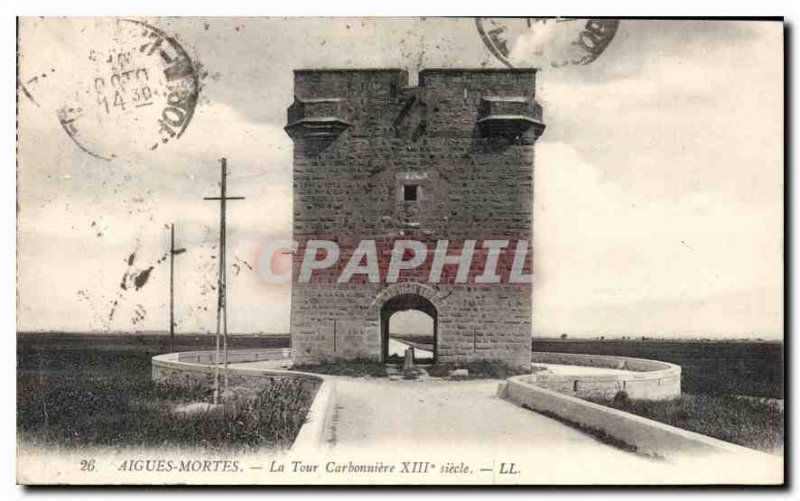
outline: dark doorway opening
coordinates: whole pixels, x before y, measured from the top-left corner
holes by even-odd
[[[416,294],[402,294],[392,298],[385,303],[381,310],[381,345],[382,361],[389,363],[402,363],[404,359],[404,350],[409,347],[414,347],[416,363],[431,364],[436,363],[438,322],[436,308],[428,299]],[[420,312],[425,315],[394,315],[401,312],[412,312]]]

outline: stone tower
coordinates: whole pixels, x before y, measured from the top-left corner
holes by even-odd
[[[455,364],[482,360],[500,361],[519,370],[530,367],[531,335],[531,257],[534,142],[544,130],[541,108],[535,101],[535,69],[431,69],[420,71],[418,87],[408,87],[408,74],[401,69],[321,70],[295,70],[294,103],[289,107],[287,131],[294,141],[294,250],[291,334],[295,359],[306,361],[362,357],[383,361],[387,356],[389,316],[398,311],[416,309],[433,317],[435,362]]]

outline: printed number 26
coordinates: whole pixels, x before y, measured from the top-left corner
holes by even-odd
[[[87,471],[89,472],[94,471],[95,467],[95,460],[93,459],[84,459],[80,461],[81,469],[81,471]]]

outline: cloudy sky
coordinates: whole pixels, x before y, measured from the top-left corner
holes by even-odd
[[[87,131],[93,152],[114,153],[109,162],[81,150],[63,130],[56,112],[93,81],[85,62],[115,39],[109,20],[23,19],[20,30],[20,78],[29,94],[20,96],[18,199],[18,329],[23,330],[117,331],[165,330],[168,325],[168,263],[162,259],[168,247],[168,223],[176,223],[178,244],[189,249],[176,260],[178,330],[204,332],[214,329],[218,207],[202,197],[217,194],[220,156],[229,158],[231,194],[247,197],[229,209],[229,328],[231,332],[287,332],[289,315],[289,289],[263,283],[258,276],[259,253],[270,239],[290,235],[292,142],[282,129],[292,97],[292,69],[322,67],[399,67],[415,73],[424,67],[503,67],[482,42],[473,19],[189,19],[144,19],[175,37],[202,70],[200,102],[182,137],[152,151],[141,147],[155,132],[111,123]],[[554,69],[544,65],[538,77],[538,101],[543,105],[548,129],[537,144],[534,209],[534,335],[650,335],[704,337],[782,337],[783,324],[783,48],[781,23],[624,20],[607,51],[592,64]],[[124,279],[153,267],[142,287],[119,287]]]

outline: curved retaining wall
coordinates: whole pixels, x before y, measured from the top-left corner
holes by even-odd
[[[588,401],[582,397],[600,396],[612,397],[622,390],[626,391],[631,399],[649,399],[662,400],[680,397],[680,367],[670,363],[629,357],[542,352],[533,352],[532,362],[619,369],[631,372],[605,375],[565,376],[542,373],[512,377],[498,386],[498,396],[524,407],[604,434],[636,448],[638,452],[666,458],[676,458],[685,454],[702,455],[710,454],[728,456],[744,465],[749,461],[775,463],[779,459],[764,453]]]
[[[215,351],[197,351],[158,355],[152,358],[152,366],[151,373],[153,381],[179,386],[192,386],[210,381],[216,372],[215,357]],[[288,359],[291,351],[287,349],[265,349],[263,350],[234,350],[228,352],[228,363],[234,363]],[[312,378],[319,383],[322,379],[318,375],[278,370],[248,369],[229,367],[229,375],[255,377],[299,377]]]
[[[594,397],[613,398],[619,391],[625,391],[632,400],[667,400],[680,397],[681,391],[680,383],[681,370],[680,366],[665,362],[627,357],[544,352],[532,352],[532,363],[547,363],[606,368],[629,371],[625,373],[613,373],[598,375],[557,375],[544,372],[519,377],[520,381],[564,394],[581,398]]]
[[[239,378],[299,378],[319,383],[319,387],[303,424],[292,446],[292,450],[305,449],[315,449],[324,446],[324,435],[332,412],[335,399],[335,385],[333,381],[317,374],[275,369],[248,369],[237,367],[228,367],[229,377],[235,380]],[[215,351],[196,351],[158,355],[152,358],[152,379],[157,382],[177,386],[193,386],[212,383],[217,368],[215,364]],[[234,363],[290,359],[291,349],[258,349],[256,350],[232,350],[228,352],[228,363]]]
[[[516,376],[502,383],[498,389],[499,395],[525,408],[555,417],[616,439],[636,448],[638,452],[666,458],[676,458],[688,453],[695,455],[712,454],[735,455],[732,460],[741,462],[750,458],[757,461],[774,463],[780,460],[774,456],[693,432],[678,428],[656,421],[547,389],[525,380],[526,376]]]

